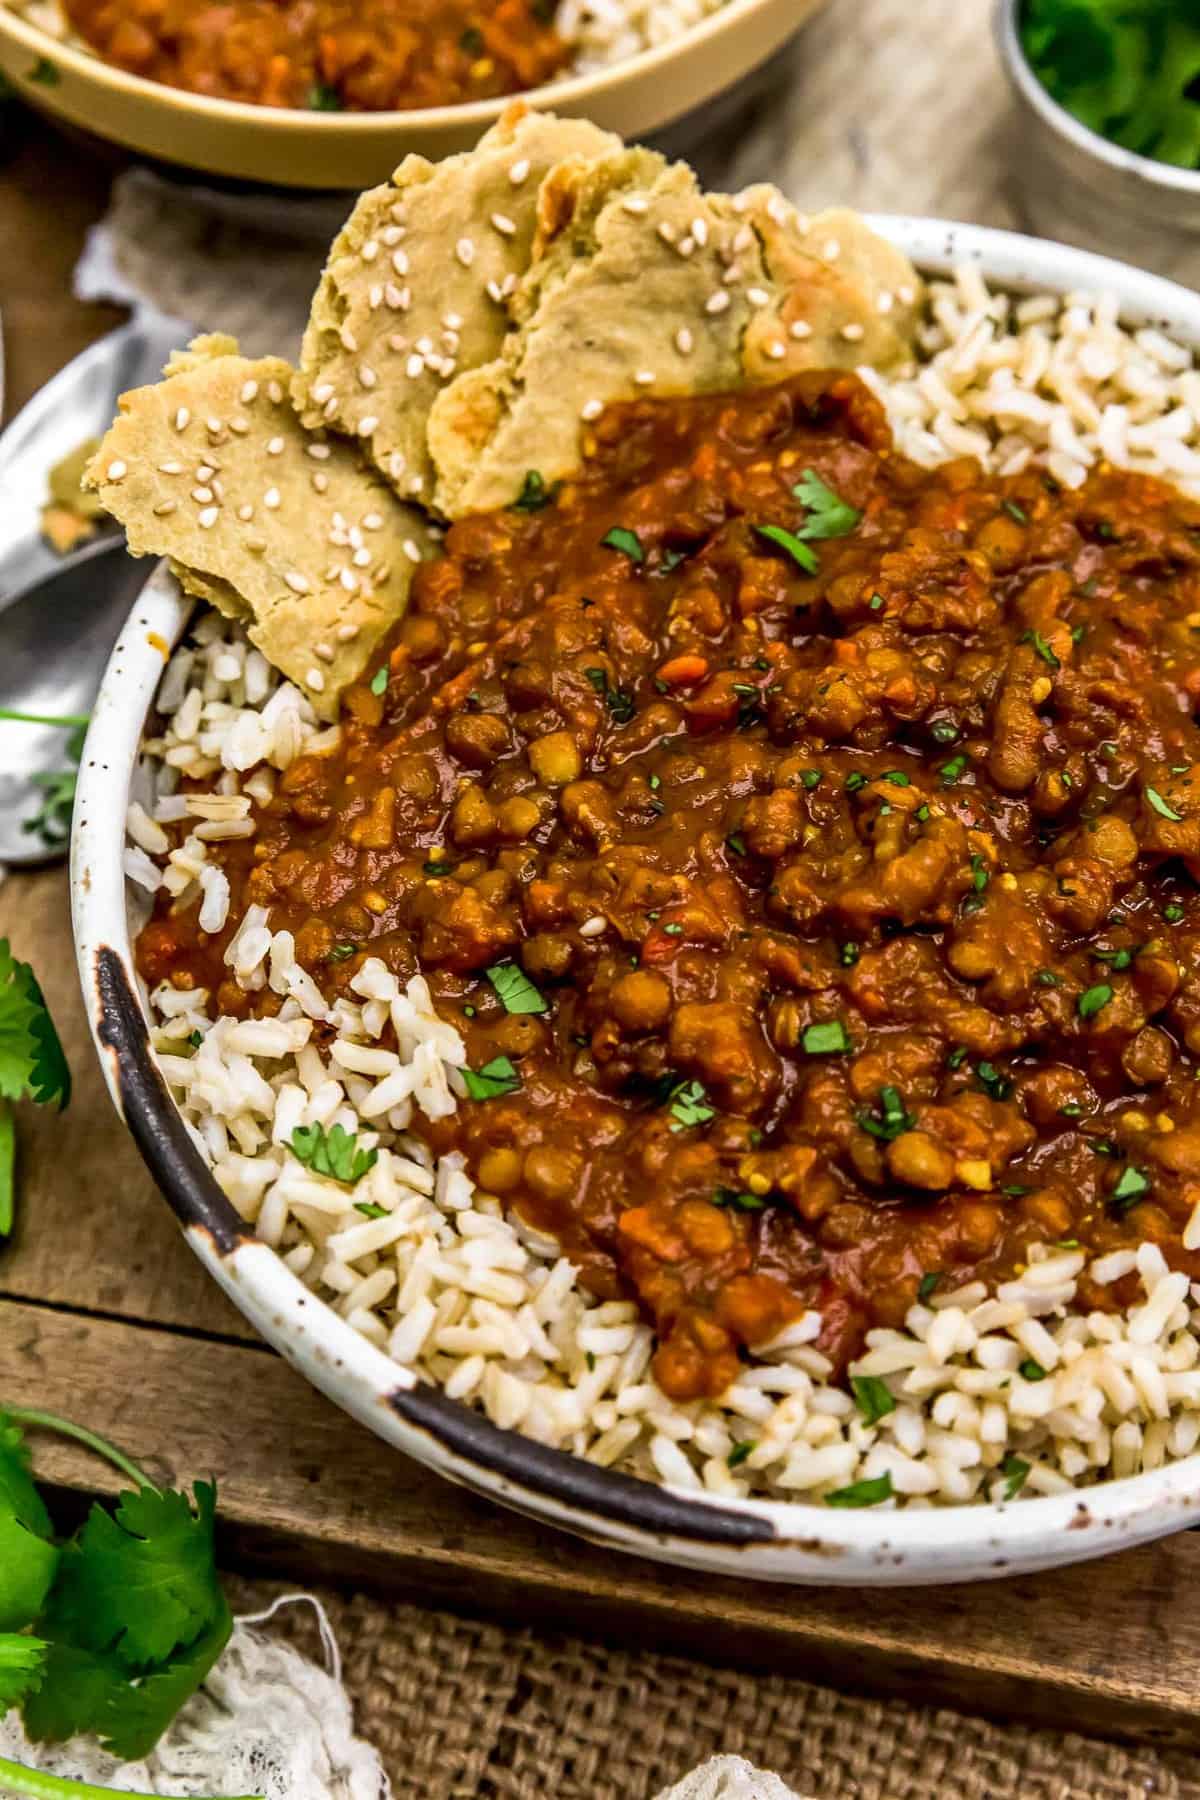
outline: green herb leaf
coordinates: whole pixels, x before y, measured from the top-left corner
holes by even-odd
[[[960,753],[940,766],[939,772],[942,778],[942,785],[947,786],[955,784],[968,767],[968,760],[965,754]]]
[[[1183,815],[1173,809],[1154,787],[1146,786],[1144,790],[1146,798],[1153,810],[1168,821],[1179,822],[1183,819]]]
[[[607,671],[600,667],[589,667],[584,670],[584,675],[597,694],[603,699],[615,723],[628,723],[635,714],[636,704],[632,695],[627,690],[610,687]]]
[[[671,1129],[679,1129],[708,1123],[715,1115],[715,1108],[710,1104],[704,1086],[696,1080],[678,1082],[670,1093],[670,1112],[676,1123]]]
[[[61,81],[61,74],[56,65],[43,55],[38,58],[29,73],[28,79],[41,85],[50,86],[58,86]]]
[[[766,1198],[747,1191],[722,1186],[718,1186],[714,1192],[712,1204],[722,1207],[729,1207],[743,1211],[759,1211],[765,1209]]]
[[[801,783],[806,790],[811,791],[817,787],[823,778],[823,771],[817,768],[807,768],[801,771]]]
[[[45,1675],[47,1645],[44,1640],[24,1634],[0,1634],[0,1714],[24,1700],[41,1686]],[[5,1786],[3,1773],[0,1769],[0,1790]]]
[[[852,1047],[844,1024],[840,1019],[807,1025],[802,1035],[802,1048],[808,1054],[838,1054],[848,1052]]]
[[[542,1014],[549,1010],[547,1001],[515,961],[490,966],[486,971],[487,977],[508,1014]]]
[[[915,1126],[917,1120],[905,1108],[898,1090],[892,1086],[884,1086],[879,1091],[877,1108],[873,1113],[862,1109],[855,1114],[856,1121],[861,1128],[880,1141],[890,1142]]]
[[[1020,642],[1031,642],[1037,654],[1052,668],[1056,670],[1061,669],[1061,662],[1045,638],[1035,630],[1030,630],[1022,635]]]
[[[1176,903],[1170,903],[1163,908],[1162,915],[1166,923],[1175,924],[1181,922],[1186,916],[1184,907]]]
[[[943,1272],[939,1270],[924,1273],[918,1283],[917,1297],[920,1302],[925,1303],[931,1298],[941,1281]]]
[[[601,544],[629,556],[634,562],[639,564],[645,560],[645,551],[639,538],[634,532],[623,527],[618,526],[609,530],[601,540]]]
[[[895,1410],[896,1402],[886,1385],[880,1378],[871,1376],[852,1376],[851,1386],[859,1411],[867,1425],[872,1425],[885,1416]]]
[[[344,110],[343,103],[337,90],[327,84],[316,83],[308,90],[307,105],[310,110],[326,112],[339,112]]]
[[[734,1469],[741,1465],[748,1458],[755,1446],[755,1441],[749,1440],[734,1443],[726,1459],[727,1465],[730,1469]]]
[[[347,1132],[340,1124],[335,1124],[327,1131],[318,1123],[313,1125],[297,1127],[292,1132],[290,1146],[297,1159],[317,1173],[353,1186],[378,1162],[377,1149],[364,1150],[359,1148],[357,1134]]]
[[[1101,983],[1091,986],[1080,994],[1077,1001],[1077,1011],[1080,1018],[1090,1019],[1100,1012],[1114,997],[1114,990],[1110,985]]]
[[[62,1109],[69,1103],[72,1082],[63,1050],[31,966],[13,958],[8,940],[0,938],[0,1099],[32,1098],[41,1105],[54,1099]]]
[[[511,509],[531,513],[541,510],[554,502],[561,484],[548,485],[539,471],[531,469],[526,471],[521,490]]]
[[[1122,1171],[1110,1195],[1110,1206],[1120,1215],[1144,1198],[1151,1188],[1152,1183],[1148,1175],[1142,1170],[1132,1165],[1127,1165]]]
[[[764,525],[754,524],[753,529],[762,538],[784,550],[806,574],[815,575],[820,571],[816,554],[795,534],[782,527],[768,524]]]
[[[848,941],[839,946],[839,962],[844,967],[854,967],[860,959],[860,947],[855,941]]]
[[[327,960],[335,964],[349,959],[358,953],[359,946],[352,942],[334,945],[329,954]]]
[[[981,1084],[993,1100],[1002,1102],[1010,1097],[1012,1090],[1012,1082],[998,1071],[991,1062],[986,1060],[979,1063],[976,1068],[976,1074]]]
[[[482,1102],[493,1098],[505,1096],[518,1090],[521,1085],[519,1073],[509,1058],[499,1054],[476,1071],[464,1068],[461,1072],[470,1099]]]
[[[355,1202],[353,1208],[369,1220],[376,1220],[390,1216],[387,1209],[375,1203],[365,1202]]]
[[[1031,1382],[1039,1382],[1047,1378],[1047,1372],[1044,1367],[1033,1358],[1025,1358],[1018,1366],[1018,1371],[1023,1378]]]
[[[1023,525],[1028,523],[1028,516],[1018,504],[1007,498],[1003,503],[1003,510],[1018,523]]]
[[[825,1503],[830,1506],[842,1508],[859,1508],[877,1505],[892,1497],[893,1489],[890,1473],[886,1473],[873,1479],[863,1479],[825,1495]]]
[[[861,519],[861,513],[842,499],[811,468],[805,470],[801,480],[793,489],[794,496],[806,510],[807,516],[799,534],[801,538],[815,540],[842,537],[854,531]]]
[[[383,695],[388,687],[389,675],[388,665],[384,664],[377,670],[370,683],[370,691],[377,696]]]
[[[1014,1499],[1024,1485],[1030,1471],[1030,1464],[1014,1454],[1008,1454],[1000,1465],[1000,1473],[1005,1478],[1004,1497],[1005,1501]]]

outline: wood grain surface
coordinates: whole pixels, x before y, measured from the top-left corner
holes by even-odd
[[[620,1556],[520,1518],[435,1478],[355,1425],[263,1346],[195,1263],[111,1109],[88,1041],[71,950],[65,873],[61,869],[11,877],[0,888],[0,933],[36,965],[76,1072],[75,1099],[65,1116],[21,1109],[21,1210],[15,1238],[0,1254],[0,1399],[58,1409],[114,1436],[153,1470],[177,1480],[214,1473],[221,1482],[222,1549],[229,1565],[362,1583],[458,1608],[736,1663],[1015,1719],[1200,1749],[1200,1624],[1191,1584],[1200,1577],[1200,1538],[1192,1532],[1085,1567],[969,1588],[893,1591],[787,1589],[690,1574]],[[900,45],[868,67],[848,39],[798,82],[787,110],[746,136],[739,175],[790,162],[793,192],[1008,222],[995,144],[999,111],[993,74],[978,59],[985,0],[939,0],[935,9],[957,64],[951,104],[933,91],[906,89]],[[73,300],[69,277],[87,228],[103,209],[111,170],[28,119],[0,162],[0,298],[8,355],[7,414],[118,314]],[[107,1490],[110,1472],[67,1445],[38,1442],[38,1467],[69,1496]],[[873,0],[873,14],[899,25],[912,0]],[[938,158],[922,114],[940,109]]]

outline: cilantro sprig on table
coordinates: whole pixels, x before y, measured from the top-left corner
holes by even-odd
[[[158,1487],[120,1451],[90,1431],[50,1414],[13,1408],[0,1414],[0,1712],[19,1707],[26,1732],[35,1741],[57,1743],[82,1732],[97,1735],[110,1753],[129,1761],[145,1757],[218,1660],[232,1630],[232,1617],[216,1573],[213,1538],[216,1486],[197,1481],[191,1494]],[[136,1486],[120,1495],[111,1510],[96,1502],[74,1535],[60,1541],[31,1471],[23,1426],[46,1428],[77,1439],[116,1465]],[[0,1759],[0,1789],[48,1800],[87,1800],[106,1792]]]
[[[0,1239],[11,1233],[15,1208],[15,1129],[13,1104],[27,1098],[41,1105],[56,1100],[61,1111],[70,1102],[71,1076],[62,1047],[32,967],[13,957],[8,939],[0,939]]]
[[[78,768],[90,718],[85,714],[52,715],[0,708],[0,721],[45,725],[63,729],[69,733],[64,748],[69,766],[57,771],[38,773],[31,777],[32,782],[43,789],[45,796],[39,809],[22,822],[22,831],[37,835],[49,850],[62,850],[68,842],[75,798]]]

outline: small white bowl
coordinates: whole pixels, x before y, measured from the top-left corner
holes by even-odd
[[[221,1286],[262,1335],[331,1399],[407,1454],[482,1494],[591,1538],[663,1561],[764,1580],[817,1584],[917,1585],[979,1579],[1069,1564],[1152,1539],[1200,1520],[1200,1454],[1144,1474],[1061,1495],[958,1508],[848,1512],[809,1503],[718,1500],[644,1483],[502,1430],[396,1365],[301,1284],[271,1248],[253,1238],[221,1192],[183,1125],[148,1048],[147,1017],[134,970],[122,859],[125,813],[140,735],[163,669],[164,652],[183,632],[193,605],[161,566],[150,578],[114,651],[95,709],[80,773],[72,849],[72,911],[83,994],[110,1091],[193,1248]],[[1200,296],[1105,258],[1009,233],[923,219],[887,217],[870,221],[929,273],[946,274],[962,263],[974,264],[988,281],[1013,290],[1115,292],[1127,323],[1154,324],[1200,349]]]

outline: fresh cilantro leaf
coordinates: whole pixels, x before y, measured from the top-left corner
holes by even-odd
[[[123,1760],[138,1760],[147,1755],[180,1710],[203,1683],[222,1654],[232,1632],[232,1619],[227,1602],[222,1594],[216,1618],[195,1641],[175,1654],[165,1666],[154,1669],[135,1684],[128,1684],[113,1696],[99,1727],[103,1748]]]
[[[615,526],[601,540],[602,545],[618,551],[628,556],[636,563],[645,561],[645,551],[637,533],[620,526]]]
[[[10,1513],[23,1525],[38,1536],[48,1539],[53,1536],[53,1525],[30,1472],[30,1459],[22,1430],[4,1414],[0,1412],[0,1512]]]
[[[851,1386],[859,1411],[867,1425],[873,1425],[888,1414],[895,1410],[896,1402],[886,1385],[880,1378],[871,1376],[853,1376],[851,1380]]]
[[[851,1045],[844,1023],[840,1020],[809,1024],[802,1034],[802,1048],[808,1054],[832,1054],[849,1052]]]
[[[1002,503],[1004,511],[1016,522],[1023,525],[1028,523],[1028,515],[1020,505],[1009,499],[1005,499]]]
[[[468,1095],[472,1100],[483,1101],[507,1095],[517,1090],[521,1085],[519,1073],[507,1056],[497,1055],[477,1071],[465,1068],[461,1071]]]
[[[607,671],[601,667],[589,667],[584,670],[584,675],[594,690],[604,701],[614,721],[621,724],[628,723],[634,715],[636,706],[633,696],[626,689],[610,687]]]
[[[1094,984],[1080,994],[1077,1001],[1077,1011],[1080,1019],[1090,1019],[1100,1012],[1114,997],[1114,990],[1109,984]]]
[[[863,1479],[825,1495],[825,1503],[830,1506],[845,1508],[857,1508],[877,1505],[892,1497],[893,1490],[890,1472],[873,1479]]]
[[[1004,1499],[1011,1500],[1020,1492],[1030,1471],[1030,1464],[1014,1454],[1009,1454],[1000,1465],[1000,1473],[1005,1478]]]
[[[942,1278],[942,1271],[936,1270],[923,1273],[918,1285],[917,1298],[922,1303],[927,1302],[936,1290]]]
[[[538,511],[553,503],[562,483],[548,485],[539,471],[531,469],[526,471],[520,493],[516,500],[512,502],[511,509],[524,512],[533,512]]]
[[[213,1530],[215,1487],[198,1481],[193,1489],[195,1508],[183,1492],[146,1488],[121,1494],[114,1514],[95,1503],[77,1537],[65,1548],[52,1595],[40,1622],[50,1637],[99,1654],[113,1654],[119,1663],[135,1671],[166,1660],[206,1629],[221,1612],[221,1592],[214,1565]]]
[[[714,1191],[712,1204],[722,1207],[726,1206],[743,1211],[759,1211],[765,1209],[766,1201],[764,1197],[748,1191],[743,1191],[725,1186],[718,1186]]]
[[[1153,810],[1165,819],[1175,822],[1181,822],[1183,815],[1173,809],[1158,791],[1153,786],[1145,786],[1145,792],[1146,798]]]
[[[862,515],[827,486],[811,468],[805,470],[801,480],[793,489],[793,493],[808,515],[799,533],[802,539],[827,539],[848,535],[857,527]]]
[[[56,1546],[27,1528],[12,1512],[0,1511],[0,1632],[19,1631],[34,1623],[38,1619],[55,1579],[60,1564],[60,1552]]]
[[[47,1645],[43,1640],[26,1634],[0,1634],[0,1716],[8,1708],[17,1704],[36,1691],[44,1681]]]
[[[782,527],[768,524],[764,525],[755,524],[752,529],[761,537],[786,551],[796,564],[808,574],[815,575],[820,571],[816,554],[795,534]]]
[[[387,1209],[375,1203],[367,1202],[355,1202],[353,1208],[369,1220],[377,1220],[390,1216]]]
[[[306,104],[310,110],[329,112],[339,112],[344,110],[342,101],[337,90],[326,84],[316,83],[309,90]]]
[[[50,1640],[45,1651],[44,1678],[40,1688],[26,1696],[21,1710],[26,1734],[34,1741],[56,1743],[77,1735],[94,1732],[109,1717],[131,1684],[113,1657],[100,1657],[72,1644]]]
[[[377,1149],[363,1150],[358,1147],[357,1135],[346,1131],[340,1124],[335,1124],[327,1131],[318,1123],[311,1126],[296,1127],[292,1134],[289,1146],[298,1159],[317,1174],[324,1175],[348,1184],[357,1183],[374,1165],[378,1159]]]
[[[370,684],[370,691],[377,696],[382,696],[386,691],[389,679],[389,670],[386,664],[380,667],[372,678]]]
[[[1057,670],[1061,668],[1061,662],[1045,638],[1037,630],[1028,630],[1019,641],[1032,643],[1036,653],[1052,668]]]
[[[542,1014],[548,1011],[548,1002],[517,963],[511,961],[491,966],[486,972],[487,977],[508,1014]]]
[[[16,1100],[26,1096],[41,1104],[56,1099],[63,1108],[69,1103],[71,1087],[70,1072],[39,985],[29,965],[13,958],[8,940],[0,938],[0,1099]]]
[[[748,1458],[755,1446],[755,1441],[749,1440],[735,1442],[726,1458],[727,1466],[731,1469],[736,1468]]]
[[[884,1086],[879,1091],[877,1108],[873,1113],[861,1108],[855,1115],[856,1121],[863,1130],[880,1141],[890,1142],[915,1126],[917,1120],[905,1108],[898,1090],[892,1086]]]
[[[670,1113],[676,1123],[670,1129],[675,1130],[705,1124],[715,1116],[715,1109],[709,1104],[705,1088],[698,1080],[678,1082],[671,1091]]]
[[[0,1099],[0,1241],[11,1234],[15,1218],[16,1189],[16,1146],[15,1123],[11,1103]]]
[[[335,964],[349,959],[358,953],[359,946],[351,941],[334,945],[329,954],[327,960]]]
[[[1019,1363],[1018,1372],[1026,1380],[1032,1382],[1039,1382],[1047,1378],[1047,1370],[1033,1358],[1026,1358]]]
[[[1110,1196],[1110,1206],[1119,1215],[1127,1211],[1148,1193],[1152,1185],[1149,1176],[1143,1171],[1129,1164],[1123,1170]]]

